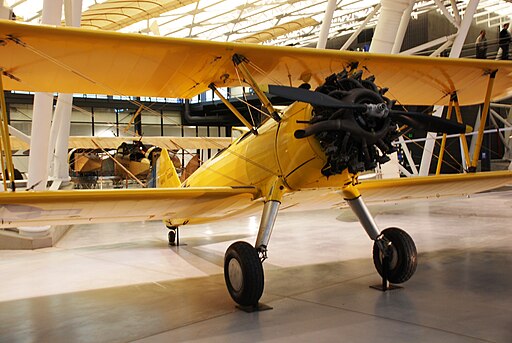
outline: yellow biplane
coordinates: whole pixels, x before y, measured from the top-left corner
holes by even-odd
[[[358,182],[358,173],[385,161],[393,149],[390,142],[403,132],[404,126],[442,132],[463,134],[467,127],[461,123],[395,109],[394,103],[421,105],[485,104],[512,94],[512,62],[411,57],[309,49],[197,41],[65,28],[46,27],[0,22],[0,66],[3,70],[4,88],[11,90],[72,92],[188,98],[210,89],[218,93],[217,87],[250,85],[261,101],[268,119],[258,126],[244,120],[248,132],[203,165],[182,184],[167,154],[157,161],[158,189],[5,192],[0,195],[0,227],[121,221],[164,220],[170,230],[170,241],[174,240],[175,229],[183,225],[209,222],[225,218],[262,213],[255,246],[244,242],[233,243],[225,253],[224,272],[227,288],[234,301],[241,305],[256,305],[262,294],[264,285],[263,266],[272,230],[278,212],[350,206],[374,243],[373,258],[377,271],[395,284],[407,281],[416,270],[417,254],[413,239],[399,228],[379,229],[362,199],[361,193],[370,202],[463,195],[494,188],[512,181],[511,172],[501,172]],[[276,110],[267,98],[267,92],[296,101],[282,111]]]

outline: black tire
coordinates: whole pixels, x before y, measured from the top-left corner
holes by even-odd
[[[402,283],[410,279],[415,272],[417,267],[417,251],[413,240],[406,232],[398,228],[388,228],[382,231],[382,233],[391,243],[390,249],[391,249],[390,263],[387,278],[389,282],[397,284]],[[383,276],[383,255],[376,243],[374,243],[373,250],[373,259],[375,267],[380,275]]]
[[[257,251],[253,246],[246,242],[239,241],[232,244],[227,250],[225,254],[224,267],[224,273],[226,285],[229,293],[233,300],[238,304],[244,306],[250,306],[257,305],[260,298],[263,292],[264,284],[264,276],[262,264]]]
[[[176,230],[174,229],[170,229],[168,235],[168,240],[170,246],[171,244],[173,247],[176,243]]]

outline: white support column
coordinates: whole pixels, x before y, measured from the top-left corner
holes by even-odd
[[[512,127],[512,124],[506,120],[501,117],[495,110],[491,109],[490,108],[490,113],[493,117],[499,121],[504,124],[505,127]],[[509,112],[509,119],[512,112],[512,107]]]
[[[30,146],[30,137],[19,130],[9,125],[9,134],[19,139],[24,142]]]
[[[51,124],[49,137],[48,144],[48,159],[47,163],[48,167],[48,178],[52,178],[54,174],[54,165],[53,167],[54,160],[54,156],[55,146],[58,134],[58,131],[60,123],[60,117],[57,113],[62,112],[57,109],[62,106],[59,106],[60,93],[57,98],[57,103]]]
[[[63,182],[68,182],[70,179],[69,175],[68,154],[68,147],[73,98],[72,94],[59,94],[56,107],[52,129],[52,141],[50,146],[55,148],[50,152],[52,171],[51,175],[58,183]],[[65,19],[67,26],[78,27],[80,26],[82,7],[82,0],[65,0],[64,4],[65,14]]]
[[[349,38],[340,49],[341,50],[347,50],[353,42],[358,36],[366,27],[368,23],[375,15],[381,7],[381,4],[376,4],[372,12],[367,16],[363,22],[359,27]]]
[[[395,44],[397,34],[405,12],[416,0],[382,0],[379,19],[375,31],[370,47],[370,52],[377,53],[391,53]],[[387,163],[380,166],[383,178],[396,178],[400,176],[400,169],[397,154],[395,153],[389,156],[391,160]],[[402,147],[404,151],[408,149],[407,145],[403,143]]]
[[[453,40],[450,39],[436,49],[430,56],[433,57],[439,57],[441,53],[453,44]]]
[[[403,14],[413,0],[381,0],[381,10],[379,18],[370,47],[370,52],[385,53],[391,53]]]
[[[455,38],[451,52],[449,56],[451,58],[459,58],[466,38],[478,6],[480,0],[470,0],[466,8],[463,19],[459,28],[457,37]]]
[[[416,0],[412,0],[409,5],[405,10],[402,16],[395,39],[391,52],[392,54],[396,54],[400,52],[406,32],[410,19],[412,11],[414,7]]]
[[[407,55],[411,55],[418,52],[431,48],[440,44],[445,43],[449,41],[453,41],[457,35],[457,34],[441,37],[431,41],[412,48],[402,52],[399,54]]]
[[[336,6],[336,0],[328,0],[327,7],[325,13],[324,18],[322,22],[319,38],[316,48],[321,49],[325,49],[333,16]]]
[[[412,175],[418,176],[418,171],[411,154],[410,151],[407,146],[403,137],[404,136],[401,136],[397,139],[399,139],[399,142],[403,148],[404,154],[410,166],[412,171]]]
[[[505,150],[504,157],[510,149],[507,143],[509,142],[505,139],[505,133],[501,132],[500,133],[500,128],[496,118],[497,113],[494,110],[490,109],[490,114],[488,118],[489,118],[492,124],[496,129],[496,133],[500,140],[504,146],[506,151]]]
[[[27,187],[36,190],[45,190],[48,178],[48,153],[53,105],[53,93],[35,93],[33,110],[31,136],[30,151],[28,169],[28,178]],[[43,6],[42,19],[42,24],[60,25],[62,13],[62,0],[44,0]],[[19,230],[20,235],[30,236],[35,237],[48,235],[50,226],[44,226],[42,227],[20,227]]]
[[[48,151],[53,104],[53,93],[45,93],[37,92],[34,97],[31,137],[30,151],[28,167],[28,177],[27,188],[35,190],[45,190],[48,177]]]
[[[455,38],[449,58],[459,58],[461,52],[468,32],[478,5],[479,0],[470,0],[467,6],[462,22]],[[435,143],[436,133],[428,133],[426,142],[425,143],[420,168],[419,175],[424,176],[428,175]],[[434,116],[440,117],[442,115],[444,107],[442,106],[435,106]]]
[[[64,0],[64,5],[65,21],[67,26],[77,27],[81,27],[80,21],[81,23],[82,5],[83,0]]]
[[[407,177],[411,177],[414,176],[414,175],[410,173],[407,169],[400,164],[398,162],[397,166],[400,171]]]
[[[70,180],[69,174],[68,155],[68,149],[71,115],[73,98],[72,94],[59,94],[55,114],[54,125],[58,124],[57,130],[58,130],[55,142],[55,152],[53,156],[53,169],[52,178],[65,182]]]
[[[11,18],[12,11],[9,7],[5,6],[5,4],[3,0],[0,0],[0,19],[10,20]]]
[[[507,161],[511,161],[509,168],[512,171],[512,134],[509,132],[504,132],[502,133],[498,132],[503,143],[505,147],[505,151],[502,159]],[[511,128],[512,124],[500,116],[495,110],[491,108],[490,111],[490,119],[494,122],[497,128],[497,121],[501,122],[504,126],[504,128]],[[510,121],[512,118],[512,106],[508,105],[509,107],[508,117]]]
[[[34,103],[32,123],[30,152],[28,170],[28,188],[32,188],[35,190],[45,190],[48,177],[48,152],[53,105],[53,95],[50,93],[41,93],[37,92],[34,97]],[[42,24],[58,25],[60,24],[62,12],[62,0],[44,0],[43,7],[42,20]]]
[[[460,26],[461,22],[461,18],[460,15],[456,2],[456,0],[450,0],[451,2],[452,9],[454,13],[455,21],[457,24],[458,25]]]
[[[456,21],[454,17],[450,14],[447,8],[446,8],[441,0],[434,0],[434,1],[438,7],[447,19],[457,28],[461,27],[460,26]]]

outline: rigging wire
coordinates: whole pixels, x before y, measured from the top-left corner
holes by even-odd
[[[423,150],[425,149],[424,146],[404,135],[403,136],[404,138],[417,146],[421,149]],[[448,162],[444,160],[443,163],[444,163],[454,170],[458,172],[460,172],[461,169]],[[450,154],[446,151],[445,151],[458,165],[464,169],[461,163],[460,163]],[[432,150],[427,150],[427,152],[431,153],[435,158],[439,159],[439,156]]]
[[[10,38],[16,43],[26,48],[36,54],[75,74],[92,83],[110,90],[115,94],[122,94],[111,87],[96,81],[84,74],[76,70],[55,58],[26,43],[14,38]],[[151,108],[154,103],[149,106],[149,107],[138,101],[131,99],[127,100],[133,104],[142,108],[148,112],[159,116],[162,115]],[[269,76],[269,74],[255,64],[249,61],[249,64],[252,68],[265,77],[270,79],[277,84],[282,84],[279,81]],[[268,117],[268,114],[248,103],[244,92],[244,100],[238,99],[247,105],[253,123],[254,125],[254,118],[251,111],[251,107],[257,110]],[[232,152],[239,157],[271,173],[273,172],[264,166],[241,156],[241,155]],[[73,108],[79,110],[80,112],[92,114],[85,110],[71,104]],[[237,67],[235,68],[239,82],[242,83]],[[448,152],[446,153],[462,167],[462,164],[457,162],[455,158]],[[174,142],[173,143],[184,151],[191,154],[188,150],[184,149]],[[438,100],[440,101],[450,94],[445,94]],[[180,123],[176,123],[177,126],[185,126]],[[401,103],[397,101],[398,104],[403,107]],[[457,169],[451,165],[450,165],[452,168]],[[436,141],[438,145],[440,144]]]
[[[109,91],[113,94],[118,94],[122,96],[130,97],[105,84],[92,79],[86,75],[79,71],[73,68],[53,57],[34,47],[29,44],[22,41],[20,39],[11,37],[10,40],[23,47],[27,48],[27,49],[43,58],[80,77],[87,81],[100,86]],[[139,107],[143,107],[147,111],[156,115],[161,115],[159,113],[149,107],[146,106],[142,103],[136,100],[128,99],[129,102]],[[174,123],[178,126],[182,126],[182,123]]]
[[[235,65],[235,70],[239,83],[242,87],[242,89],[244,89],[243,84],[240,77],[238,68]],[[251,108],[248,105],[248,111],[251,118],[251,120],[253,127],[256,127],[254,118],[252,114]],[[247,103],[247,99],[244,91],[243,90],[242,94],[245,101],[243,102],[246,103]]]
[[[26,48],[40,56],[61,67],[77,75],[94,84],[98,84],[107,89],[112,90],[114,94],[123,94],[110,87],[100,83],[88,77],[79,71],[65,64],[45,53],[23,42],[18,39],[12,39],[15,43],[20,45]],[[154,110],[135,100],[129,99],[129,102],[140,107],[141,106],[149,112],[156,113],[160,116],[160,114]],[[171,139],[170,140],[172,143],[185,153],[191,155],[195,155],[187,149]],[[209,168],[211,170],[223,176],[241,184],[243,184],[241,181],[237,180],[226,174]],[[80,112],[88,114],[92,116],[92,113],[87,111],[84,109],[80,109]],[[256,163],[251,161],[254,164],[264,169],[266,169],[265,167]],[[176,126],[185,127],[181,124],[176,122]],[[80,108],[77,106],[75,106],[71,103],[70,105],[74,108]],[[200,159],[199,160],[200,164],[205,162]]]

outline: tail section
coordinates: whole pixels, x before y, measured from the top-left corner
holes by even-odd
[[[156,160],[156,188],[176,188],[182,186],[178,176],[175,168],[169,156],[167,149],[162,149],[160,157]]]
[[[190,160],[184,169],[183,169],[180,181],[183,182],[191,175],[200,167],[200,163],[199,156],[200,155],[196,154]]]

